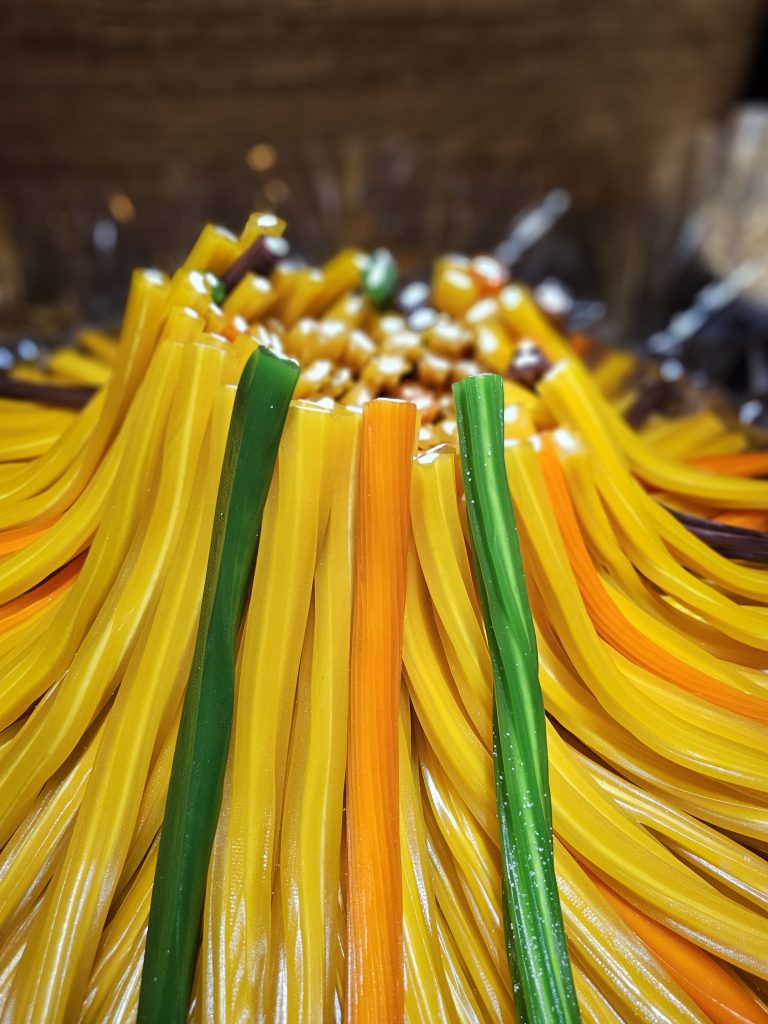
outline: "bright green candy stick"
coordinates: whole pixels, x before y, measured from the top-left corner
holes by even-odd
[[[300,372],[297,364],[260,347],[248,360],[238,386],[220,481],[195,651],[174,755],[151,904],[137,1019],[140,1024],[182,1024],[186,1021],[198,948],[208,866],[219,812],[233,713],[236,641],[254,565],[263,510],[290,401]]]
[[[569,961],[554,868],[544,709],[539,681],[536,644],[503,454],[503,386],[499,375],[481,375],[465,379],[454,386],[465,494],[473,554],[494,675],[494,762],[503,866],[505,936],[519,1018],[532,1024],[574,1024],[580,1017]]]

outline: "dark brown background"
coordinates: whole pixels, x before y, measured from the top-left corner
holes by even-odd
[[[721,115],[741,86],[765,8],[761,0],[435,0],[418,3],[340,0],[320,2],[162,0],[42,2],[38,0],[1,0],[0,22],[0,234],[5,239],[0,305],[26,292],[33,298],[102,303],[85,311],[97,316],[131,264],[148,260],[169,266],[190,243],[201,220],[213,217],[236,226],[252,206],[272,206],[289,217],[301,249],[316,257],[343,242],[384,242],[419,255],[458,245],[486,245],[501,237],[510,215],[553,185],[566,185],[597,233],[597,260],[610,266],[620,238],[675,190],[691,139],[701,121]],[[119,227],[113,252],[94,252],[93,228],[116,193],[130,197],[136,217]],[[245,163],[248,147],[265,142],[275,147],[278,161],[266,172],[255,172]]]

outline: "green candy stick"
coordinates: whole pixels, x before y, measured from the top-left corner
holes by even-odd
[[[566,942],[554,866],[544,707],[538,676],[537,649],[503,454],[503,385],[499,375],[479,375],[454,385],[464,486],[473,555],[494,676],[494,763],[502,856],[505,936],[518,1016],[530,1024],[575,1024],[580,1018]]]
[[[393,256],[387,249],[380,248],[374,251],[370,256],[363,274],[363,292],[376,308],[383,309],[391,303],[397,283],[398,275],[397,265]]]
[[[173,761],[152,896],[137,1019],[140,1024],[185,1024],[198,951],[207,874],[219,811],[233,715],[236,642],[254,566],[263,511],[291,398],[300,372],[297,364],[260,347],[248,359],[238,386],[220,481],[197,637]]]

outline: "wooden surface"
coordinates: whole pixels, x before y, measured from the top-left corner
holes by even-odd
[[[271,204],[302,220],[310,249],[347,240],[423,235],[428,246],[460,238],[482,209],[485,219],[510,217],[520,202],[554,185],[566,185],[586,208],[600,204],[617,208],[656,187],[703,119],[719,115],[739,88],[763,3],[757,0],[438,0],[419,3],[385,0],[186,0],[69,0],[1,0],[0,19],[0,199],[9,235],[28,247],[52,246],[53,276],[81,273],[69,264],[111,192],[125,192],[137,208],[122,260],[144,255],[169,261],[190,239],[193,224],[207,215],[237,222],[276,176],[281,183]],[[278,161],[268,174],[252,172],[244,159],[249,146],[265,141],[276,148]]]

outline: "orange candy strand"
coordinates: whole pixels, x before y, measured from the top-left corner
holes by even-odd
[[[725,455],[715,455],[694,457],[688,460],[690,464],[706,470],[712,472],[735,476],[746,477],[768,476],[768,450],[757,450]]]
[[[401,875],[399,837],[398,718],[409,524],[410,475],[418,421],[414,404],[377,399],[363,407],[350,670],[350,700],[346,795],[347,823],[347,926],[348,930],[346,1024],[400,1024],[404,1015],[404,986]]]
[[[25,547],[33,541],[45,534],[53,522],[49,522],[42,525],[35,525],[0,531],[0,556],[13,553]]]
[[[762,531],[768,531],[768,512],[761,510],[733,510],[720,513],[713,517],[715,521],[729,524],[735,526]]]
[[[87,553],[83,552],[37,586],[15,599],[0,607],[0,632],[10,628],[40,610],[70,588],[77,578],[84,562]]]
[[[652,641],[628,620],[616,605],[597,573],[585,542],[570,496],[567,483],[557,455],[551,435],[544,435],[541,447],[541,466],[556,516],[586,608],[599,634],[617,650],[634,663],[648,669],[664,679],[712,704],[768,725],[768,700],[729,687],[700,670],[684,662]]]
[[[710,955],[688,940],[676,934],[638,910],[591,872],[590,877],[627,925],[633,930],[675,981],[707,1015],[714,1024],[768,1024],[768,1014],[752,996],[746,986],[737,978],[726,970]]]

